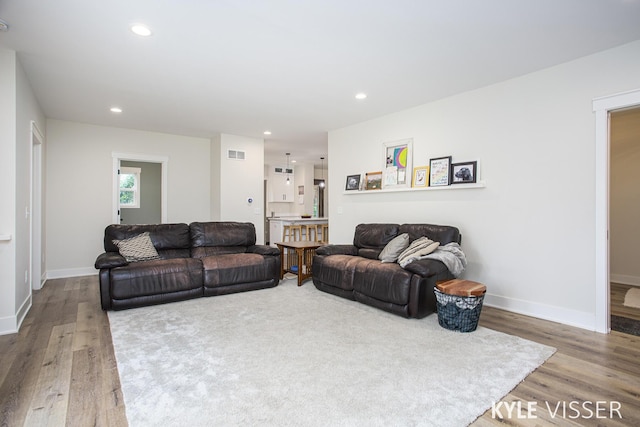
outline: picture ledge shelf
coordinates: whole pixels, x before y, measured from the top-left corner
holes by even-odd
[[[11,239],[11,235],[9,234],[0,234],[0,241],[10,241]]]
[[[385,193],[403,192],[426,191],[454,190],[486,188],[486,184],[483,180],[477,183],[465,184],[454,184],[446,186],[426,187],[411,187],[389,188],[377,190],[365,190],[359,191],[353,190],[347,191],[343,191],[343,194],[348,195],[353,195]]]

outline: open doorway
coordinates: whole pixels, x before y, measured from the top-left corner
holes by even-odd
[[[140,224],[167,223],[167,183],[168,161],[167,157],[127,153],[113,153],[113,223]],[[126,172],[138,173],[132,185],[126,184],[121,188],[121,173],[124,167]],[[128,196],[130,192],[135,193],[130,199],[126,196],[124,202],[128,207],[121,207],[121,195],[125,192]],[[146,193],[140,194],[141,190]],[[129,203],[131,199],[134,203]]]
[[[612,112],[633,107],[640,107],[640,90],[627,92],[594,99],[593,104],[595,115],[595,265],[594,271],[596,290],[594,328],[597,332],[610,333],[610,242],[609,238],[610,226],[610,207],[609,202],[610,188],[610,117]]]
[[[44,263],[45,257],[44,257],[42,236],[43,224],[43,199],[42,178],[43,174],[42,169],[42,153],[44,138],[33,120],[31,123],[31,174],[29,210],[30,214],[30,222],[29,226],[30,234],[30,248],[29,269],[30,285],[33,290],[38,290],[42,288],[45,280],[43,274],[46,270]]]
[[[619,332],[640,335],[640,265],[638,261],[637,243],[640,239],[640,226],[637,220],[640,216],[640,187],[638,183],[637,172],[640,168],[640,106],[612,111],[610,115],[610,175],[609,210],[610,236],[610,299],[611,329]]]

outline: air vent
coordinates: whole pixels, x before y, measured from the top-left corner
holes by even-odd
[[[245,160],[245,151],[235,150],[228,150],[228,159],[243,160]]]

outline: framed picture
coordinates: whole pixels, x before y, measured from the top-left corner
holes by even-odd
[[[430,159],[430,163],[429,186],[435,187],[436,186],[446,186],[450,185],[451,181],[451,156],[446,156],[448,157],[443,157]]]
[[[404,139],[396,141],[383,143],[384,151],[384,159],[383,184],[384,188],[401,187],[409,187],[411,184],[412,158],[412,139]]]
[[[476,183],[477,165],[477,161],[473,161],[471,162],[467,162],[452,164],[451,166],[452,184],[472,183]]]
[[[346,181],[346,186],[345,190],[349,191],[358,190],[360,189],[361,176],[362,175],[359,174],[355,175],[348,175]]]
[[[369,172],[365,174],[365,186],[366,190],[379,190],[382,188],[382,184],[383,172],[381,171],[374,172]]]
[[[429,166],[421,166],[413,168],[413,176],[412,187],[427,187],[429,184]]]

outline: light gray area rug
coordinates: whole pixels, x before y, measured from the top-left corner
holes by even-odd
[[[472,333],[457,333],[440,328],[435,314],[420,320],[404,318],[316,290],[310,281],[297,288],[295,280],[285,280],[275,288],[109,313],[112,334],[128,419],[131,426],[367,426],[414,425],[459,427],[470,423],[497,402],[554,353],[555,349],[481,327]]]

